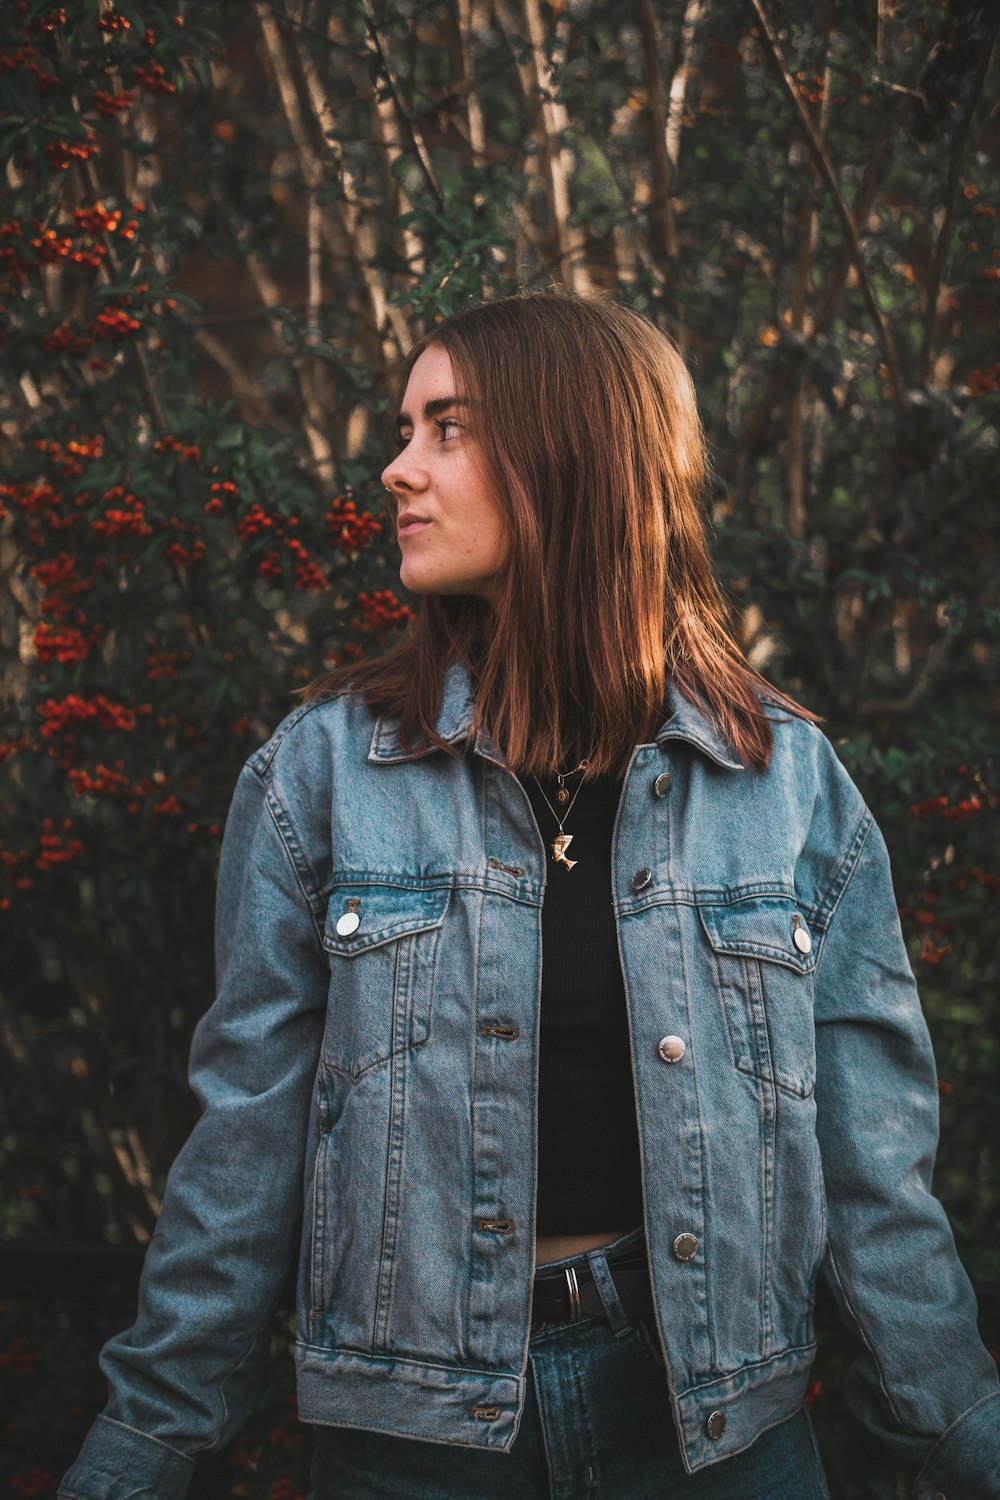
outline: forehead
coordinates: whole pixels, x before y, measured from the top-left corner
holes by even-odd
[[[402,404],[404,411],[414,416],[425,401],[442,396],[455,394],[454,374],[451,360],[447,351],[440,345],[432,344],[420,354],[410,373]]]

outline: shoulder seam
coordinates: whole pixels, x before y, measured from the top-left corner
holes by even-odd
[[[275,727],[269,736],[247,759],[246,764],[262,775],[266,775],[278,748],[288,734],[302,718],[322,705],[333,701],[338,695],[332,695],[302,704],[291,710]]]
[[[276,795],[269,780],[263,777],[264,785],[264,800],[273,825],[291,866],[311,919],[320,951],[323,952],[322,935],[322,924],[324,913],[321,893],[296,836],[290,817]],[[310,892],[310,883],[316,888],[315,898]]]
[[[843,859],[835,874],[828,890],[816,909],[817,915],[825,929],[831,921],[858,864],[860,857],[874,824],[874,817],[866,806],[864,813]]]

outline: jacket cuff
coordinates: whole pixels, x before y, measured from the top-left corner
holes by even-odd
[[[61,1481],[58,1491],[59,1500],[184,1500],[194,1469],[194,1461],[161,1441],[107,1417],[98,1416],[88,1433],[77,1459]]]
[[[985,1397],[964,1412],[935,1443],[917,1477],[912,1492],[913,1500],[1000,1500],[1000,1390]]]

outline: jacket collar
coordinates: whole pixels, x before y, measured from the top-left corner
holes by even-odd
[[[705,711],[691,702],[668,679],[666,687],[666,716],[654,739],[658,745],[676,739],[684,740],[701,751],[717,764],[727,769],[742,770],[744,765],[733,755],[731,746],[721,737]],[[475,705],[475,698],[468,669],[462,661],[454,660],[445,671],[440,707],[435,724],[436,733],[449,744],[468,738]],[[381,714],[376,721],[368,756],[369,763],[392,763],[415,760],[431,752],[433,746],[405,751],[398,740],[398,718]],[[482,730],[473,747],[476,753],[503,762],[488,731]]]

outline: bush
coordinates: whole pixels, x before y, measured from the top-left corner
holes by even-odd
[[[825,33],[804,17],[772,38],[733,0],[716,0],[689,26],[661,0],[638,0],[626,23],[615,6],[496,0],[490,19],[448,1],[399,9],[364,4],[64,6],[21,0],[1,56],[7,174],[0,254],[10,392],[2,417],[7,471],[0,498],[4,678],[0,707],[0,1005],[5,1043],[0,1135],[7,1241],[147,1242],[168,1166],[195,1116],[183,1075],[192,1025],[211,998],[211,914],[221,828],[239,768],[319,670],[389,642],[410,617],[378,495],[382,419],[395,360],[437,315],[523,284],[611,289],[677,338],[695,373],[713,451],[716,551],[749,659],[819,712],[884,830],[940,1067],[943,1131],[937,1182],[967,1267],[984,1289],[996,1284],[997,839],[996,818],[998,376],[994,340],[1000,252],[991,249],[997,174],[990,127],[992,12],[920,1],[883,19],[879,59],[865,20],[840,13]],[[902,1484],[837,1403],[838,1333],[828,1336],[814,1416],[844,1496],[893,1495]],[[64,1301],[39,1347],[30,1331],[40,1304],[11,1301],[11,1372],[72,1366],[70,1350],[88,1348],[72,1399],[87,1418],[99,1402],[92,1361],[97,1330]],[[47,1493],[33,1466],[68,1461],[77,1438],[34,1403],[5,1479]],[[251,1441],[261,1447],[288,1395],[282,1385]],[[871,1480],[844,1473],[844,1450]]]

